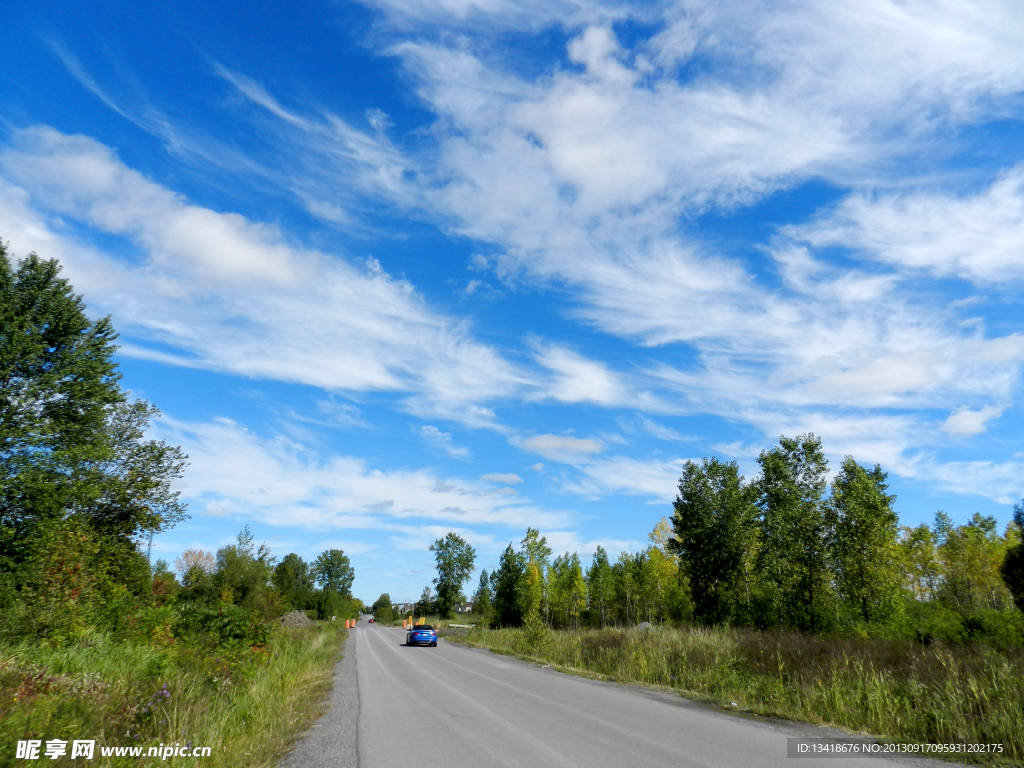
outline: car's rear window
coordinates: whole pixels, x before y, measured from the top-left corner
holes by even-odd
[[[418,625],[413,627],[413,630],[433,630],[434,628],[430,625]]]

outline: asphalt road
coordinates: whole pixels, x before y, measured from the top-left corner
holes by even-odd
[[[671,766],[675,768],[735,768],[741,766],[804,768],[883,768],[908,765],[951,766],[933,760],[864,758],[787,758],[787,738],[838,735],[833,730],[727,714],[666,693],[584,679],[443,641],[436,648],[404,646],[404,631],[362,622],[351,634],[332,696],[332,707],[318,727],[291,755],[285,765],[304,768],[358,764],[359,768],[406,768],[410,765],[472,766],[616,768],[623,766]]]

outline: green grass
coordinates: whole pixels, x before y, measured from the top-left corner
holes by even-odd
[[[548,663],[606,679],[667,687],[683,695],[732,709],[835,726],[855,732],[911,743],[1003,743],[1002,762],[1022,763],[1024,752],[1024,649],[995,650],[986,646],[954,647],[872,639],[828,638],[791,633],[742,630],[653,628],[649,630],[616,629],[545,633],[530,638],[521,630],[475,631],[448,639]]]
[[[211,757],[176,759],[213,766],[272,766],[299,734],[321,714],[346,630],[328,622],[308,629],[274,629],[266,646],[227,648],[176,641],[168,635],[127,642],[102,633],[88,634],[73,645],[56,649],[33,643],[0,646],[0,767],[23,763],[15,759],[15,744],[18,739],[97,739],[94,760],[83,765],[156,765],[159,758],[100,758],[99,746],[148,746],[177,743],[211,747]]]

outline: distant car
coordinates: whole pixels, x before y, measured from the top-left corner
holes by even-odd
[[[427,645],[436,647],[438,642],[437,631],[430,625],[424,625],[411,626],[407,631],[407,636],[406,645]]]
[[[368,619],[369,623],[374,623],[374,618],[372,617]]]

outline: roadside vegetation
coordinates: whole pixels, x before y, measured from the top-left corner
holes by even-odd
[[[467,635],[445,634],[446,639],[529,659],[608,680],[669,688],[685,696],[728,709],[826,724],[855,732],[915,743],[1001,743],[1003,755],[987,755],[980,761],[1020,765],[1024,753],[1024,651],[979,644],[966,646],[924,645],[910,641],[831,637],[786,631],[718,628],[679,628],[664,626],[644,630],[618,628],[532,632],[527,628],[470,631]],[[955,759],[970,762],[971,758],[961,755]]]
[[[17,739],[96,739],[96,765],[157,765],[160,758],[101,758],[100,747],[142,747],[142,754],[157,744],[210,747],[210,756],[200,761],[220,766],[272,766],[300,733],[310,727],[322,712],[345,633],[342,622],[322,622],[305,629],[274,628],[261,637],[244,637],[243,629],[226,643],[216,637],[176,639],[172,623],[156,623],[167,616],[146,612],[124,634],[90,630],[75,643],[59,646],[26,642],[0,647],[0,730],[5,740],[0,766],[15,766],[14,744]]]
[[[0,242],[0,613],[0,765],[14,765],[16,740],[95,739],[98,759],[100,746],[150,746],[164,742],[210,747],[218,765],[268,765],[317,712],[345,634],[337,620],[357,616],[363,605],[350,594],[354,571],[342,550],[326,550],[309,565],[293,552],[278,562],[265,544],[257,546],[247,526],[234,544],[211,551],[189,549],[174,564],[148,561],[150,538],[188,518],[173,483],[183,476],[188,460],[179,448],[144,437],[159,410],[122,389],[114,356],[116,335],[108,318],[89,320],[83,301],[59,274],[59,264],[31,255],[15,265]],[[295,610],[325,623],[302,630],[278,626],[278,616]]]

